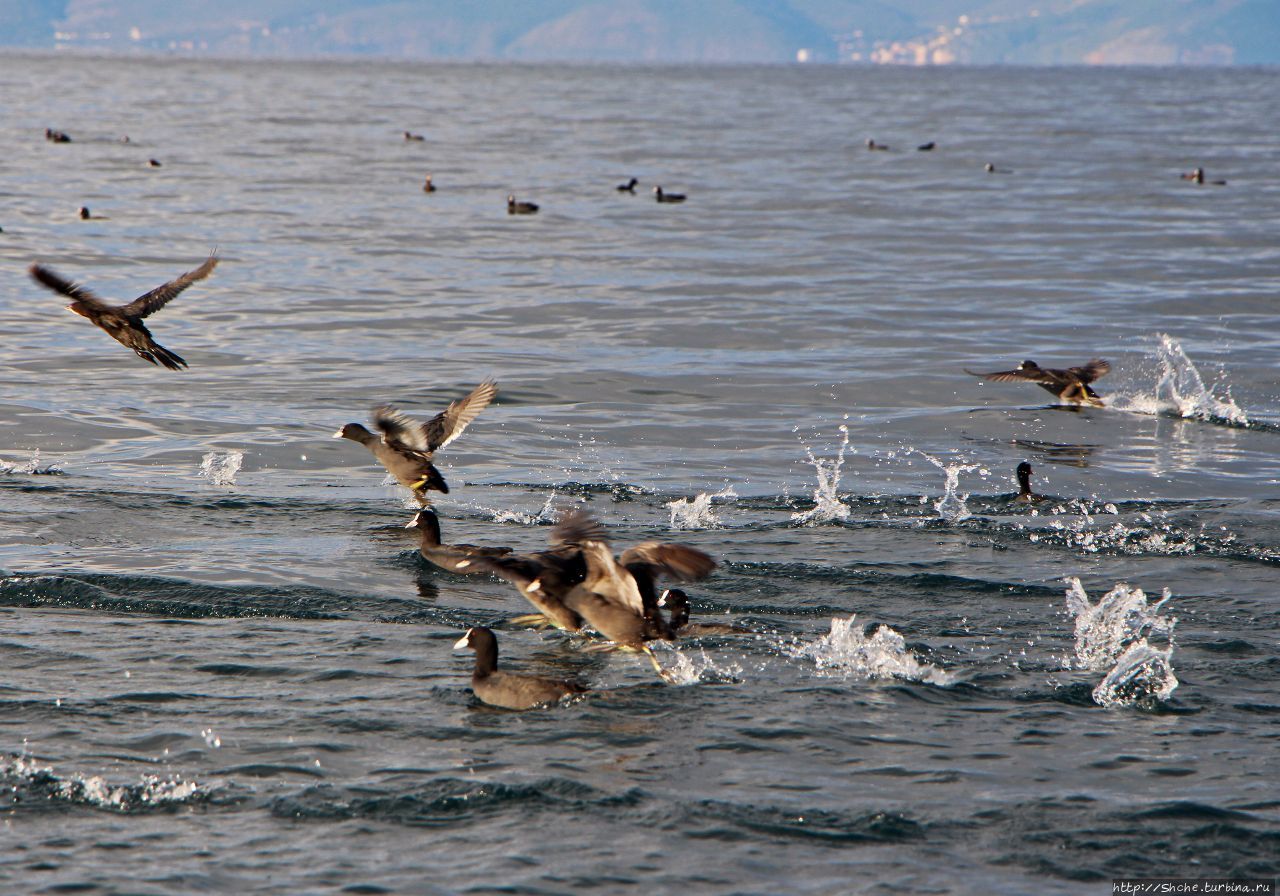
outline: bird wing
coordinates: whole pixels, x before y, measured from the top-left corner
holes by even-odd
[[[491,573],[519,587],[527,586],[544,574],[546,568],[533,557],[515,554],[507,556],[478,556],[471,559],[474,567]]]
[[[582,554],[586,564],[586,575],[581,586],[613,604],[620,606],[640,616],[644,616],[645,608],[636,580],[630,572],[618,566],[607,542],[588,540],[582,545]]]
[[[29,269],[29,273],[36,281],[50,289],[70,298],[89,309],[100,312],[113,310],[113,307],[104,302],[88,289],[64,279],[50,269],[34,263]]]
[[[132,302],[119,308],[121,313],[136,318],[144,318],[160,309],[192,284],[207,277],[218,263],[217,256],[212,255],[198,268],[187,272],[139,297]]]
[[[609,541],[607,531],[604,526],[587,511],[581,508],[574,508],[562,512],[550,534],[549,540],[552,545],[580,545],[590,540],[608,545]]]
[[[645,565],[655,577],[662,575],[684,582],[700,580],[709,575],[717,565],[716,561],[703,551],[680,544],[656,542],[644,542],[625,551],[619,559],[620,564],[629,569],[634,565]]]
[[[1077,377],[1082,383],[1087,384],[1099,379],[1110,371],[1110,364],[1104,359],[1093,359],[1082,366],[1069,368],[1069,372]]]
[[[464,398],[453,402],[443,411],[420,426],[428,451],[435,451],[447,445],[459,436],[484,408],[490,403],[497,393],[497,385],[492,379],[486,379]]]
[[[392,405],[381,405],[374,408],[371,415],[371,420],[375,427],[383,433],[383,440],[389,446],[398,450],[416,452],[430,457],[431,452],[421,426],[415,421],[405,415]]]
[[[992,372],[976,372],[966,369],[966,373],[991,381],[1002,382],[1030,382],[1042,384],[1059,384],[1064,382],[1060,372],[1037,367],[1034,371],[1020,369]]]

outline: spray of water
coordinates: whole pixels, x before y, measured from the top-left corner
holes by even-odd
[[[1103,706],[1125,706],[1167,698],[1179,684],[1170,664],[1173,648],[1172,638],[1177,617],[1161,616],[1160,612],[1171,596],[1167,588],[1160,600],[1150,605],[1142,590],[1119,583],[1095,604],[1091,603],[1078,578],[1071,577],[1066,594],[1067,609],[1075,618],[1075,654],[1067,661],[1070,667],[1097,672],[1107,670],[1104,679],[1093,691],[1094,701]],[[1154,636],[1166,640],[1167,648],[1155,647],[1149,642]]]
[[[11,463],[0,459],[0,474],[51,475],[59,474],[63,472],[60,466],[53,464],[40,468],[40,452],[38,448],[33,450],[31,458],[25,463]]]
[[[199,475],[208,480],[212,484],[218,486],[231,486],[235,484],[236,476],[241,469],[244,457],[242,452],[233,450],[224,454],[213,452],[205,454],[202,458]]]
[[[115,811],[135,811],[144,807],[186,802],[207,796],[210,789],[192,781],[148,775],[142,776],[140,783],[118,785],[110,783],[100,776],[84,776],[77,774],[66,777],[57,776],[52,768],[40,766],[32,759],[17,755],[7,762],[0,761],[0,778],[7,782],[7,788],[31,790],[49,799],[58,799]]]
[[[856,616],[852,615],[847,618],[832,617],[830,632],[813,642],[796,646],[792,651],[793,657],[810,659],[822,675],[846,677],[853,676],[870,679],[901,679],[939,685],[951,685],[955,676],[940,668],[917,660],[908,649],[901,634],[886,625],[880,625],[868,636],[855,623]]]
[[[850,514],[849,508],[840,501],[838,491],[845,455],[849,445],[848,426],[842,424],[839,428],[842,438],[837,455],[834,459],[817,459],[809,447],[805,448],[807,459],[816,471],[816,486],[813,494],[815,506],[808,511],[793,513],[791,519],[802,525],[813,525],[828,522],[846,520]]]
[[[1167,334],[1158,334],[1155,355],[1159,368],[1158,380],[1153,391],[1130,396],[1116,395],[1111,404],[1117,409],[1146,414],[1172,413],[1184,418],[1193,418],[1239,426],[1249,426],[1248,414],[1236,404],[1228,389],[1221,396],[1206,386],[1200,372],[1177,341]]]
[[[723,522],[713,509],[714,500],[730,501],[738,496],[730,486],[714,494],[702,492],[691,500],[682,498],[665,504],[670,511],[670,527],[679,530],[693,530],[719,528]]]
[[[967,464],[960,462],[947,463],[920,449],[911,448],[906,452],[919,454],[945,474],[944,495],[933,505],[940,518],[950,523],[958,523],[971,516],[966,503],[969,493],[959,493],[959,478],[961,474],[981,469],[981,464]]]

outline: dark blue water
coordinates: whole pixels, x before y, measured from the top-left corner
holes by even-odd
[[[18,893],[1099,893],[1117,876],[1274,876],[1279,853],[1280,403],[1277,386],[1280,73],[1268,70],[944,70],[434,66],[387,63],[266,64],[10,56],[0,58],[6,125],[0,132],[0,623],[0,797],[7,832],[0,883]],[[635,657],[584,651],[584,640],[508,626],[527,606],[505,583],[431,570],[404,529],[413,504],[358,445],[329,436],[385,401],[425,418],[491,374],[501,395],[439,460],[453,492],[437,501],[448,539],[539,549],[557,509],[585,501],[622,546],[649,539],[686,541],[716,556],[721,568],[691,590],[696,618],[748,628],[657,650],[673,686]],[[179,374],[147,366],[26,277],[34,260],[122,302],[196,265],[216,246],[221,266],[148,321],[157,340],[191,363]],[[578,678],[594,692],[567,705],[519,715],[476,705],[455,639],[473,624],[496,627],[508,667]],[[1034,385],[984,383],[962,371],[1111,360],[1102,409],[1063,409]],[[1022,459],[1049,500],[1030,508],[1010,501]],[[508,192],[543,206],[538,216],[507,216]],[[1227,186],[1196,185],[1177,176],[1199,165]],[[651,185],[689,194],[682,206],[654,203]],[[44,127],[70,132],[72,144],[46,143]],[[642,182],[635,197],[612,189],[632,175]]]

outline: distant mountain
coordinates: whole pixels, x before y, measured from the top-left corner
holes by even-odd
[[[188,0],[0,0],[0,46],[251,56],[373,55],[410,58],[643,62],[788,62],[797,60],[913,64],[1280,64],[1280,0],[219,0],[218,4]]]

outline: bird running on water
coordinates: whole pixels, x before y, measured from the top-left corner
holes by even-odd
[[[1000,382],[1014,382],[1019,381],[1035,383],[1065,402],[1103,408],[1104,403],[1100,396],[1089,385],[1110,371],[1110,363],[1101,359],[1092,359],[1084,365],[1065,369],[1043,368],[1031,360],[1026,360],[1013,370],[980,373],[965,369],[966,373],[988,380]]]
[[[334,434],[334,438],[344,438],[364,444],[384,467],[399,483],[412,491],[421,505],[429,504],[426,492],[433,489],[447,494],[449,490],[448,485],[432,462],[434,453],[456,439],[497,394],[497,384],[491,380],[484,380],[467,397],[451,402],[447,408],[425,423],[420,423],[409,418],[390,405],[382,405],[373,409],[371,421],[381,433],[381,438],[359,423],[349,423]]]

